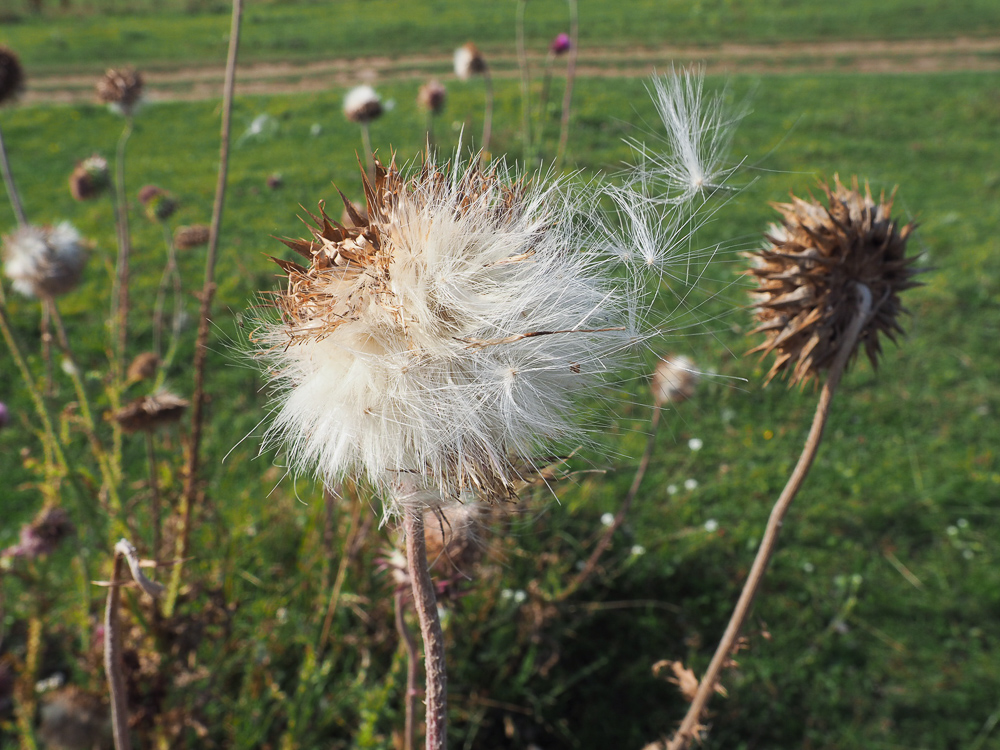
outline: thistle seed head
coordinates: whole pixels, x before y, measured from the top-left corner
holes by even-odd
[[[96,85],[96,90],[99,101],[108,105],[113,111],[124,116],[131,116],[141,103],[144,85],[142,74],[132,68],[121,69],[108,69],[105,74]]]
[[[435,79],[421,86],[418,93],[417,102],[420,107],[433,114],[440,114],[444,107],[446,100],[447,92],[445,86]]]
[[[129,365],[127,372],[127,378],[130,383],[152,378],[156,375],[160,362],[159,358],[154,352],[145,352],[136,356]]]
[[[14,52],[5,46],[0,46],[0,105],[14,100],[24,88],[24,73],[18,57]]]
[[[48,298],[64,294],[75,288],[80,282],[87,255],[79,233],[68,221],[52,226],[23,226],[4,238],[3,258],[5,274],[12,279],[14,289],[27,297]]]
[[[469,79],[474,75],[479,75],[485,73],[487,69],[486,61],[478,47],[473,42],[469,42],[455,50],[454,56],[454,68],[456,75],[459,79],[464,81]]]
[[[112,415],[112,419],[118,423],[125,432],[130,433],[141,431],[153,431],[163,426],[177,422],[189,405],[188,401],[166,391],[161,391],[152,395],[144,396],[133,401],[118,410]]]
[[[906,243],[916,224],[911,222],[900,228],[890,215],[894,196],[874,201],[867,185],[861,194],[856,176],[849,190],[835,175],[833,188],[822,182],[828,205],[792,196],[792,202],[773,205],[783,217],[781,224],[772,225],[765,236],[766,247],[747,255],[753,266],[747,273],[757,279],[759,286],[752,292],[758,325],[751,333],[765,333],[765,342],[750,351],[777,354],[767,377],[768,383],[777,373],[788,372],[790,385],[806,382],[831,365],[845,333],[857,311],[859,284],[868,287],[873,300],[873,312],[862,331],[851,359],[862,345],[874,368],[881,352],[880,334],[892,340],[903,331],[897,318],[905,311],[900,302],[899,293],[919,284],[913,280],[915,257],[906,257]]]
[[[361,85],[350,90],[344,99],[344,114],[348,120],[361,124],[367,124],[381,116],[383,112],[383,107],[380,97],[371,86]]]
[[[186,250],[205,245],[209,242],[210,236],[210,228],[202,224],[187,226],[180,226],[175,230],[174,237],[174,243],[177,249],[182,250]]]
[[[69,179],[70,190],[74,199],[79,201],[90,200],[98,196],[111,185],[107,161],[102,157],[96,154],[78,163]]]
[[[146,185],[138,191],[138,200],[143,205],[148,219],[155,222],[167,221],[175,212],[179,204],[168,191],[154,185]]]
[[[20,531],[19,543],[0,552],[0,557],[14,557],[33,558],[52,553],[64,539],[75,532],[75,527],[64,509],[53,506],[44,507],[31,523],[23,525]]]
[[[651,382],[655,405],[659,406],[682,403],[692,397],[700,375],[693,362],[688,357],[681,355],[668,355],[659,361],[654,371]]]

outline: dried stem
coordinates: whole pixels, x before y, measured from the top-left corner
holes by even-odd
[[[171,616],[179,592],[184,560],[187,555],[191,524],[198,487],[198,476],[203,417],[205,364],[207,356],[211,306],[215,291],[214,274],[227,181],[232,109],[243,2],[239,0],[233,0],[226,73],[224,86],[219,169],[206,259],[205,278],[200,297],[200,313],[194,360],[194,391],[192,399],[192,427],[187,457],[185,482],[180,505],[180,526],[177,537],[176,558],[179,562],[173,569],[164,611],[165,616]]]
[[[800,458],[783,491],[772,509],[761,544],[736,606],[710,664],[699,685],[698,690],[677,732],[666,746],[666,750],[685,750],[696,737],[708,699],[715,691],[720,672],[730,658],[732,651],[775,549],[783,519],[791,503],[805,480],[819,447],[835,391],[849,359],[856,347],[858,338],[864,325],[870,317],[872,302],[871,293],[865,285],[857,284],[860,301],[856,316],[845,333],[839,350],[830,368],[821,392],[813,422]]]
[[[480,164],[483,165],[489,160],[489,149],[491,137],[493,108],[494,104],[494,96],[492,78],[488,65],[483,72],[484,83],[486,88],[483,139],[480,154]]]
[[[27,225],[27,219],[14,181],[9,162],[3,137],[2,129],[0,129],[0,170],[2,170],[4,180],[9,198],[17,221],[19,226],[23,227]]]
[[[115,202],[118,249],[115,280],[111,302],[116,306],[112,318],[115,332],[116,364],[118,374],[121,378],[125,370],[127,339],[127,320],[129,308],[129,296],[128,292],[129,276],[130,234],[128,220],[128,210],[125,177],[125,156],[126,146],[133,131],[133,117],[129,115],[118,142],[116,152],[116,169]]]
[[[407,654],[407,674],[405,698],[405,719],[403,745],[404,750],[415,750],[416,744],[416,718],[418,690],[417,686],[418,674],[418,654],[416,642],[405,621],[405,598],[402,591],[397,591],[394,598],[395,604],[395,619],[396,627]]]
[[[175,352],[179,316],[181,311],[181,282],[178,267],[176,249],[168,225],[164,222],[163,227],[165,240],[168,251],[167,263],[161,276],[154,307],[153,322],[153,351],[158,359],[162,359],[162,345],[163,319],[168,283],[172,282],[174,294],[174,314],[172,330],[172,339],[168,349],[168,358]],[[165,371],[170,361],[164,361],[161,369]]]
[[[516,41],[522,100],[522,133],[525,163],[530,167],[532,163],[532,145],[530,111],[530,73],[528,60],[525,47],[524,18],[527,0],[518,0],[516,12]]]
[[[42,357],[44,365],[45,375],[45,385],[44,392],[45,396],[51,398],[54,392],[53,379],[53,365],[51,348],[52,338],[50,319],[49,306],[43,303],[41,313],[41,328],[40,335],[42,346]]]
[[[568,141],[572,98],[578,52],[578,17],[577,0],[568,0],[570,16],[570,49],[568,53],[566,80],[563,100],[560,138],[556,161],[556,170],[560,167],[564,159]]]
[[[149,485],[151,496],[150,509],[152,533],[151,546],[151,556],[154,560],[158,560],[160,542],[161,520],[161,500],[158,482],[153,432],[147,429],[145,436],[148,469],[149,473]]]
[[[346,575],[347,569],[351,559],[351,550],[359,528],[358,523],[363,503],[357,499],[349,523],[349,530],[343,549],[337,575],[331,591],[318,644],[316,650],[318,659],[322,656],[332,627],[332,622],[339,603],[340,594]]]
[[[563,601],[577,591],[580,587],[593,573],[596,569],[601,556],[610,545],[614,534],[624,521],[626,515],[635,499],[649,465],[655,446],[655,440],[662,410],[660,406],[655,405],[645,450],[641,459],[631,486],[625,499],[622,503],[611,524],[605,531],[592,552],[585,565],[568,585],[556,597],[556,601]]]
[[[415,510],[407,506],[404,511],[403,519],[408,567],[413,593],[414,607],[418,615],[424,646],[426,682],[426,750],[445,750],[447,743],[447,680],[444,641],[433,583],[429,573],[425,542],[423,517],[419,509]],[[403,495],[413,490],[404,483],[400,490]]]
[[[375,163],[373,150],[371,142],[369,122],[362,122],[360,127],[362,136],[363,146],[365,154],[368,179],[371,184],[375,185]]]

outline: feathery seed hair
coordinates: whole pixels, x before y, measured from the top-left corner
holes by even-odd
[[[631,305],[635,297],[612,275],[606,257],[589,248],[570,218],[569,197],[554,184],[533,185],[510,175],[502,164],[483,172],[476,166],[436,166],[428,161],[414,178],[406,179],[395,166],[377,163],[374,182],[365,181],[367,216],[361,216],[344,197],[353,227],[333,222],[321,207],[308,239],[284,240],[307,264],[274,259],[287,275],[287,288],[272,297],[281,321],[262,324],[251,338],[271,367],[268,374],[282,392],[267,442],[284,441],[296,467],[315,469],[330,483],[346,474],[361,474],[386,491],[402,476],[411,476],[439,498],[458,498],[469,490],[487,501],[510,498],[520,478],[518,464],[530,465],[541,446],[577,433],[570,403],[618,365],[635,338]],[[400,510],[399,500],[389,499],[385,511],[392,515]]]
[[[850,190],[835,176],[833,189],[826,183],[819,183],[827,197],[828,207],[813,199],[809,201],[792,196],[792,203],[772,204],[783,217],[781,225],[772,225],[765,237],[767,245],[759,251],[747,254],[753,266],[747,273],[757,278],[759,285],[753,292],[758,325],[751,334],[766,333],[766,341],[750,351],[777,354],[766,380],[787,371],[790,385],[807,382],[829,367],[857,310],[856,284],[868,286],[874,303],[873,312],[858,338],[874,368],[881,352],[880,333],[895,341],[895,334],[903,332],[897,318],[905,311],[900,302],[899,293],[915,285],[914,257],[906,257],[906,243],[916,224],[911,222],[900,228],[890,215],[895,195],[874,201],[867,183],[863,195],[854,176]]]
[[[18,57],[14,52],[5,46],[0,46],[0,105],[15,99],[23,89],[25,80],[23,70]]]
[[[651,384],[655,403],[660,406],[670,403],[675,404],[681,403],[692,397],[700,376],[691,359],[683,355],[670,355],[660,359],[655,369],[651,380]]]
[[[3,239],[4,272],[13,282],[14,289],[25,296],[43,298],[59,296],[73,290],[80,282],[87,255],[79,232],[68,221],[52,226],[25,225]]]
[[[99,101],[108,105],[115,111],[125,116],[131,116],[141,101],[144,85],[142,74],[130,67],[119,69],[108,69],[105,74],[96,85],[96,90]]]

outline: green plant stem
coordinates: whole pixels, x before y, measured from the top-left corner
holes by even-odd
[[[584,566],[568,585],[556,597],[556,601],[563,601],[577,591],[596,569],[601,556],[610,545],[614,534],[624,521],[626,515],[635,499],[649,465],[655,446],[655,441],[662,410],[659,405],[655,405],[650,427],[650,433],[647,439],[646,447],[627,495],[622,503],[611,524],[604,532]]]
[[[27,225],[27,219],[13,177],[11,170],[3,137],[2,128],[0,128],[0,169],[2,172],[8,195],[10,201],[19,227],[23,227]]]
[[[857,345],[860,334],[871,313],[872,300],[870,290],[865,286],[858,283],[857,288],[860,299],[857,313],[850,326],[844,334],[839,351],[830,367],[822,389],[812,425],[800,457],[783,491],[772,509],[762,541],[734,611],[707,670],[701,679],[697,692],[678,730],[666,746],[666,750],[686,750],[696,738],[708,700],[715,691],[721,669],[730,661],[733,648],[752,605],[770,560],[775,550],[783,519],[792,502],[805,480],[820,445],[834,394],[848,362]]]
[[[366,165],[369,182],[374,186],[375,180],[375,163],[373,150],[370,135],[370,128],[368,122],[363,122],[360,124],[364,151],[365,153]]]
[[[226,73],[223,96],[219,167],[205,268],[205,276],[200,298],[200,312],[194,359],[194,391],[192,399],[192,427],[187,457],[186,473],[180,508],[181,517],[177,537],[176,558],[164,607],[164,616],[171,616],[176,603],[189,542],[191,522],[198,489],[198,476],[204,412],[204,380],[209,338],[211,305],[215,290],[214,275],[227,182],[232,110],[243,4],[242,0],[233,0]]]
[[[148,430],[145,433],[145,439],[149,477],[150,501],[151,548],[150,556],[155,560],[159,559],[161,516],[161,500],[158,482],[154,440],[152,431]]]
[[[480,164],[483,165],[489,160],[489,150],[491,138],[493,109],[494,105],[494,96],[492,78],[489,68],[486,67],[483,74],[485,89],[485,104],[484,121],[483,138],[480,155]]]
[[[524,22],[527,0],[518,0],[516,12],[516,40],[518,64],[519,69],[522,101],[522,135],[525,163],[530,169],[533,163],[532,154],[532,140],[530,116],[530,71],[525,46]]]
[[[168,223],[163,222],[164,237],[168,252],[168,258],[158,287],[153,316],[153,350],[159,360],[161,358],[160,375],[157,379],[157,387],[162,386],[162,380],[176,352],[179,336],[180,318],[182,310],[182,299],[181,280],[177,260],[177,253]],[[171,331],[171,339],[167,349],[167,357],[162,357],[162,342],[164,309],[166,302],[167,286],[169,282],[173,282],[174,302],[174,310]]]
[[[560,168],[564,159],[568,142],[572,98],[578,52],[578,13],[577,0],[568,0],[570,16],[570,49],[568,53],[566,80],[562,109],[560,137],[556,160],[556,170]]]
[[[348,532],[344,545],[336,578],[330,593],[325,616],[316,650],[317,658],[321,658],[325,650],[335,613],[339,604],[340,596],[351,556],[351,549],[358,532],[360,515],[363,503],[357,499],[349,523]]]
[[[426,750],[445,750],[447,743],[447,680],[444,638],[439,616],[433,582],[429,573],[426,550],[422,512],[404,501],[403,525],[406,541],[406,553],[415,609],[419,620],[424,646],[426,712]],[[411,482],[404,481],[399,488],[399,494],[404,500],[415,491]]]

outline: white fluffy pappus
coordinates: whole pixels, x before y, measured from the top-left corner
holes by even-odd
[[[470,79],[474,75],[485,73],[487,67],[485,60],[481,52],[474,43],[470,42],[455,50],[453,57],[454,70],[457,77],[461,80],[465,81]]]
[[[345,97],[343,108],[346,118],[353,122],[364,123],[369,122],[379,117],[383,112],[383,105],[381,99],[375,90],[370,85],[360,85],[351,89]]]
[[[474,166],[459,166],[447,174],[430,164],[408,181],[391,165],[368,190],[368,221],[355,228],[342,228],[322,216],[311,240],[286,243],[311,260],[309,268],[281,262],[289,276],[287,289],[275,296],[282,320],[262,324],[254,337],[280,398],[265,443],[284,443],[296,468],[317,472],[329,483],[345,475],[364,475],[390,498],[401,475],[452,498],[471,491],[490,500],[509,496],[540,450],[578,434],[573,402],[619,368],[636,339],[634,290],[626,279],[616,278],[606,256],[583,243],[568,216],[567,193],[561,184],[543,179],[527,184],[500,166],[485,174]],[[385,511],[399,512],[399,500],[389,499]]]
[[[62,222],[53,226],[23,226],[4,238],[3,248],[4,272],[13,282],[13,288],[24,296],[42,298],[59,296],[73,290],[80,281],[87,258],[87,253],[79,233],[69,222]]]

